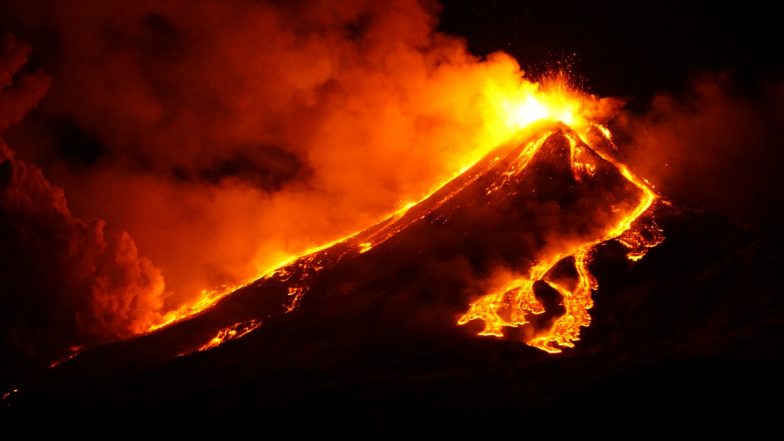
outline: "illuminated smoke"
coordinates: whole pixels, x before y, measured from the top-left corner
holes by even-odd
[[[12,360],[35,359],[45,362],[62,354],[66,347],[130,336],[140,332],[158,320],[163,301],[163,280],[159,270],[147,259],[140,255],[134,242],[126,232],[108,229],[104,220],[78,218],[71,213],[63,190],[46,179],[38,167],[17,158],[15,153],[0,139],[0,268],[0,330],[3,336],[0,348],[4,361],[3,370],[14,369]],[[10,37],[4,41],[4,63],[0,68],[0,112],[3,126],[15,122],[45,93],[50,79],[40,72],[15,74],[25,62],[29,49]]]

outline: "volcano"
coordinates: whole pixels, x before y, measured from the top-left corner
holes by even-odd
[[[268,421],[334,418],[364,422],[388,422],[392,414],[431,423],[460,416],[497,429],[509,414],[545,429],[563,419],[582,425],[607,418],[622,418],[617,427],[643,427],[663,417],[692,422],[688,409],[693,405],[721,414],[736,413],[736,396],[755,400],[775,373],[767,350],[783,344],[775,332],[762,337],[738,332],[748,320],[776,323],[770,312],[779,300],[764,269],[773,267],[777,238],[762,238],[720,219],[659,203],[649,187],[612,159],[612,141],[598,126],[587,133],[588,143],[562,123],[538,123],[492,152],[429,196],[365,231],[296,259],[226,296],[208,310],[137,338],[96,347],[63,362],[4,401],[10,414],[28,423],[45,413],[92,414],[114,421],[133,421],[139,418],[231,418],[240,408]],[[715,288],[729,280],[746,280],[715,295]],[[675,391],[685,392],[686,400],[675,404],[667,399]],[[752,272],[755,276],[733,277],[736,271]],[[744,302],[749,290],[760,299]],[[757,262],[752,269],[737,262]]]

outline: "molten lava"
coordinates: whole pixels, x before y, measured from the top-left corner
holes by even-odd
[[[529,316],[545,313],[545,309],[534,293],[534,283],[540,281],[547,284],[561,295],[565,312],[553,322],[550,327],[526,338],[525,342],[529,345],[551,353],[561,352],[561,348],[574,346],[574,342],[579,340],[580,328],[588,326],[591,320],[588,310],[593,306],[592,291],[598,289],[598,283],[588,268],[594,247],[606,241],[617,239],[629,249],[628,258],[636,261],[643,257],[647,250],[661,242],[663,237],[655,224],[649,224],[646,230],[633,224],[651,207],[657,196],[646,182],[633,174],[625,165],[600,154],[601,158],[612,163],[628,181],[634,184],[640,191],[641,195],[637,204],[630,209],[620,212],[617,220],[609,225],[604,233],[588,241],[572,244],[552,254],[540,257],[539,261],[526,274],[504,282],[498,289],[484,295],[470,305],[469,310],[459,318],[458,324],[463,325],[474,320],[484,321],[484,328],[478,335],[502,337],[504,327],[519,327],[529,323]],[[601,150],[590,149],[572,136],[567,134],[570,146],[570,164],[576,181],[580,181],[583,175],[592,175],[597,167],[587,158],[589,152],[597,153]],[[565,286],[550,278],[555,266],[567,259],[572,259],[578,280],[570,286]],[[549,134],[545,133],[537,142],[530,143],[525,154],[527,158],[533,156]],[[607,127],[596,125],[596,129],[605,143],[611,143]]]
[[[231,340],[243,337],[244,336],[261,326],[261,322],[257,320],[249,320],[251,321],[238,323],[236,324],[220,330],[217,335],[208,342],[200,347],[197,351],[204,351],[216,347],[225,342]]]
[[[485,325],[478,335],[503,337],[505,328],[519,328],[531,324],[531,317],[547,312],[533,288],[537,282],[543,282],[560,294],[564,312],[543,328],[529,327],[523,334],[524,343],[551,353],[573,346],[580,337],[580,328],[590,325],[589,309],[593,306],[592,293],[599,286],[589,269],[592,253],[597,245],[616,239],[628,248],[628,259],[640,260],[648,249],[664,239],[652,220],[641,221],[658,196],[650,186],[612,156],[615,148],[608,128],[600,124],[600,99],[570,90],[562,77],[543,85],[522,81],[512,89],[489,83],[486,91],[492,106],[478,109],[493,124],[489,136],[465,157],[465,163],[453,177],[437,185],[417,202],[410,202],[375,226],[305,252],[267,270],[245,284],[204,291],[200,300],[194,304],[168,314],[163,322],[151,327],[151,331],[205,310],[230,293],[253,282],[274,281],[288,284],[286,301],[281,312],[286,313],[296,310],[316,274],[347,256],[367,253],[446,204],[457,194],[484,177],[492,168],[501,170],[500,177],[490,182],[484,192],[489,199],[497,192],[516,192],[512,184],[527,176],[530,163],[542,147],[556,137],[568,143],[568,160],[574,185],[591,185],[598,175],[616,175],[628,196],[611,204],[606,214],[587,212],[583,216],[596,216],[600,225],[580,234],[564,232],[561,236],[547,237],[545,245],[528,268],[499,268],[498,276],[489,283],[494,287],[473,300],[457,322],[461,326],[477,319]],[[226,327],[198,350],[205,350],[253,331],[259,326],[259,321],[242,321]],[[556,277],[555,268],[564,265],[571,266],[575,277]],[[510,159],[501,160],[500,155],[518,144]]]

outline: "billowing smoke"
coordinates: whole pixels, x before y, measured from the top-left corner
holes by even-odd
[[[773,81],[753,81],[745,85],[729,72],[699,74],[692,79],[684,94],[662,93],[654,97],[649,109],[641,115],[626,114],[620,119],[617,134],[622,136],[632,167],[655,184],[658,190],[679,205],[697,208],[730,217],[743,222],[779,224],[778,215],[784,199],[784,188],[780,183],[780,170],[784,157],[784,83]]]
[[[53,78],[51,88],[38,107],[3,135],[21,158],[41,166],[49,178],[65,189],[75,216],[66,208],[64,194],[27,163],[11,159],[12,185],[54,195],[19,209],[20,216],[44,209],[39,229],[30,235],[58,239],[34,253],[63,275],[43,277],[30,256],[31,273],[19,273],[19,280],[39,277],[47,282],[82,276],[82,288],[69,291],[68,303],[45,306],[76,322],[82,331],[114,337],[137,331],[159,315],[195,300],[202,290],[249,279],[288,256],[363,228],[403,204],[417,199],[461,168],[472,155],[502,140],[493,125],[498,119],[488,102],[488,91],[517,88],[522,74],[515,60],[500,53],[482,60],[468,53],[462,40],[435,32],[438,4],[411,0],[334,2],[330,1],[266,2],[243,0],[203,1],[78,1],[15,1],[2,13],[11,30],[34,47],[29,69],[40,68]],[[76,218],[104,218],[110,226],[130,233],[106,234],[103,221],[82,222]],[[38,288],[40,303],[57,296]]]
[[[70,210],[63,190],[46,179],[39,168],[17,158],[14,152],[0,139],[0,331],[2,335],[0,350],[3,361],[0,372],[10,374],[25,368],[30,360],[51,361],[51,357],[62,356],[64,348],[136,334],[158,320],[163,300],[163,280],[159,270],[140,254],[134,242],[126,232],[109,230],[101,219],[84,220],[74,216]],[[13,38],[3,40],[0,74],[0,130],[20,119],[44,94],[50,79],[40,71],[14,74],[25,62],[29,49]]]

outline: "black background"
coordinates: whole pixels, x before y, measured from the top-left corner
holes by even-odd
[[[784,66],[781,54],[782,28],[779,15],[761,2],[609,2],[508,1],[476,2],[444,0],[440,21],[440,30],[465,37],[471,51],[481,55],[502,49],[519,60],[524,70],[535,76],[561,64],[570,65],[574,74],[589,91],[604,96],[625,96],[643,101],[658,91],[680,89],[690,75],[703,70],[731,70],[743,87],[754,87],[760,81],[780,77]]]

